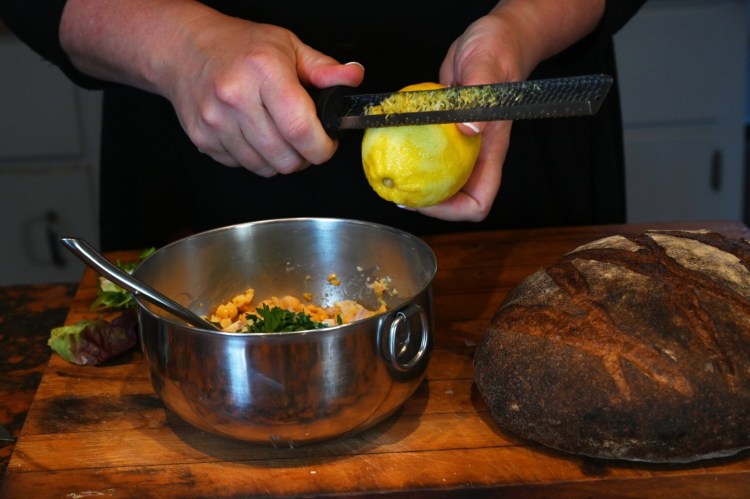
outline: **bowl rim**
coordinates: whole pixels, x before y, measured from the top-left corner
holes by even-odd
[[[149,303],[137,295],[133,295],[139,311],[146,313],[156,320],[163,320],[171,325],[184,329],[188,329],[192,332],[217,336],[246,337],[274,337],[303,336],[311,334],[333,334],[337,331],[353,326],[381,320],[386,315],[396,313],[410,303],[415,297],[423,294],[431,287],[437,272],[437,258],[433,250],[424,240],[409,232],[386,225],[362,220],[330,217],[291,217],[260,220],[240,223],[215,228],[189,235],[167,244],[156,250],[142,261],[133,273],[137,275],[138,267],[155,256],[167,252],[171,248],[195,238],[205,237],[214,233],[235,230],[253,225],[279,224],[307,222],[341,224],[366,225],[375,229],[395,233],[410,240],[423,248],[431,260],[431,274],[421,289],[399,303],[397,307],[376,314],[370,317],[347,324],[336,325],[323,328],[298,331],[268,332],[232,332],[207,329],[189,325],[170,316],[157,314],[144,304]]]

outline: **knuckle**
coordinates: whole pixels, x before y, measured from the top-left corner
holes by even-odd
[[[480,222],[484,220],[489,214],[490,210],[490,206],[480,206],[478,210],[471,214],[471,221],[476,222]]]
[[[312,132],[313,126],[313,121],[308,117],[300,115],[296,115],[291,117],[284,126],[282,133],[289,142],[294,143],[307,140]]]
[[[242,83],[247,79],[243,76],[247,73],[243,68],[237,65],[233,65],[216,75],[212,82],[212,90],[216,97],[219,101],[228,105],[234,105],[241,101],[246,93],[246,85]]]
[[[185,131],[199,152],[210,155],[215,152],[216,146],[214,142],[208,134],[203,133],[201,129],[196,127],[193,127]]]
[[[274,163],[273,163],[277,171],[282,174],[289,174],[297,171],[303,168],[309,164],[304,159],[294,152],[289,153],[276,156]]]
[[[264,166],[259,168],[251,169],[255,174],[262,177],[267,178],[273,177],[279,173],[273,167],[269,166]]]
[[[223,114],[218,106],[213,102],[210,101],[199,104],[197,111],[201,122],[211,129],[217,129],[221,126],[223,119]]]
[[[240,153],[237,153],[237,159],[244,167],[260,176],[269,177],[279,174],[286,174],[291,173],[299,169],[304,164],[304,160],[292,149],[275,144],[266,142],[267,143],[260,143]]]
[[[214,153],[209,153],[209,156],[215,161],[225,166],[230,167],[239,167],[240,165],[232,156],[225,152],[218,152]]]
[[[294,146],[298,152],[298,156],[304,157],[306,161],[305,165],[310,164],[320,164],[325,162],[331,158],[335,152],[336,146],[334,142],[326,140],[327,136],[322,140],[316,133],[316,120],[307,115],[297,115],[287,121],[281,131],[282,134],[286,141]]]

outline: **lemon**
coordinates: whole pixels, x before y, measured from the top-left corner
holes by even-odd
[[[365,175],[371,187],[382,198],[400,205],[415,208],[430,206],[442,202],[457,193],[469,178],[479,152],[481,141],[480,135],[466,136],[454,124],[445,124],[372,128],[366,130],[362,141],[362,158]],[[438,89],[444,86],[436,83],[421,83],[405,87],[399,91]]]

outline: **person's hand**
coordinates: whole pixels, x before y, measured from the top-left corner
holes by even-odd
[[[513,32],[503,29],[503,24],[491,17],[483,17],[470,26],[463,35],[452,44],[440,70],[440,81],[447,85],[468,85],[521,80],[527,75],[520,67],[521,50],[517,47]],[[487,216],[499,189],[502,173],[502,167],[509,144],[512,121],[507,121],[462,124],[458,126],[467,135],[482,133],[482,147],[471,175],[467,182],[457,194],[440,204],[419,210],[422,214],[447,220],[481,221]]]
[[[440,68],[440,82],[447,85],[468,85],[525,80],[539,62],[565,48],[594,29],[602,15],[604,4],[603,0],[572,0],[568,2],[549,2],[545,0],[504,0],[488,15],[477,20],[452,44]],[[440,204],[417,210],[426,215],[447,220],[482,221],[488,214],[500,188],[503,166],[509,145],[512,122],[507,121],[460,124],[461,131],[468,134],[482,133],[482,147],[470,178],[457,194]]]
[[[320,88],[337,85],[356,86],[363,80],[364,69],[358,64],[342,64],[302,43],[294,34],[283,28],[251,22],[228,16],[193,0],[67,0],[60,25],[61,45],[75,66],[84,73],[104,80],[121,83],[164,96],[171,101],[183,127],[197,148],[225,165],[240,166],[264,176],[296,171],[312,163],[323,163],[336,151],[336,143],[328,136],[317,118],[313,102],[304,87]]]
[[[294,34],[282,28],[221,16],[222,22],[208,22],[187,52],[180,55],[165,92],[175,108],[183,128],[200,151],[228,166],[242,166],[262,176],[294,172],[312,164],[319,164],[331,158],[336,149],[336,143],[328,136],[317,118],[313,102],[303,85],[318,88],[336,85],[357,86],[363,78],[362,66],[354,64],[344,65],[302,43]]]

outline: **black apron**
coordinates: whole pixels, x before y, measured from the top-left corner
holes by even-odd
[[[105,90],[102,138],[101,201],[101,246],[105,250],[158,246],[191,233],[247,221],[288,217],[343,217],[381,223],[419,234],[502,228],[618,223],[625,221],[624,174],[621,122],[616,84],[599,113],[594,117],[514,122],[500,192],[487,219],[479,223],[441,221],[401,209],[375,195],[362,172],[360,147],[362,132],[346,132],[332,161],[290,175],[261,178],[242,168],[226,168],[198,152],[183,132],[168,101],[131,88],[113,87]],[[205,2],[229,14],[289,28],[305,43],[344,62],[359,61],[366,69],[362,92],[392,91],[415,82],[437,81],[440,64],[451,43],[476,19],[494,7],[495,1],[441,2],[378,1],[376,9],[365,9],[355,2],[270,2],[266,5],[228,0]],[[542,63],[530,77],[537,78],[593,73],[616,74],[611,37],[592,35],[554,58]]]

